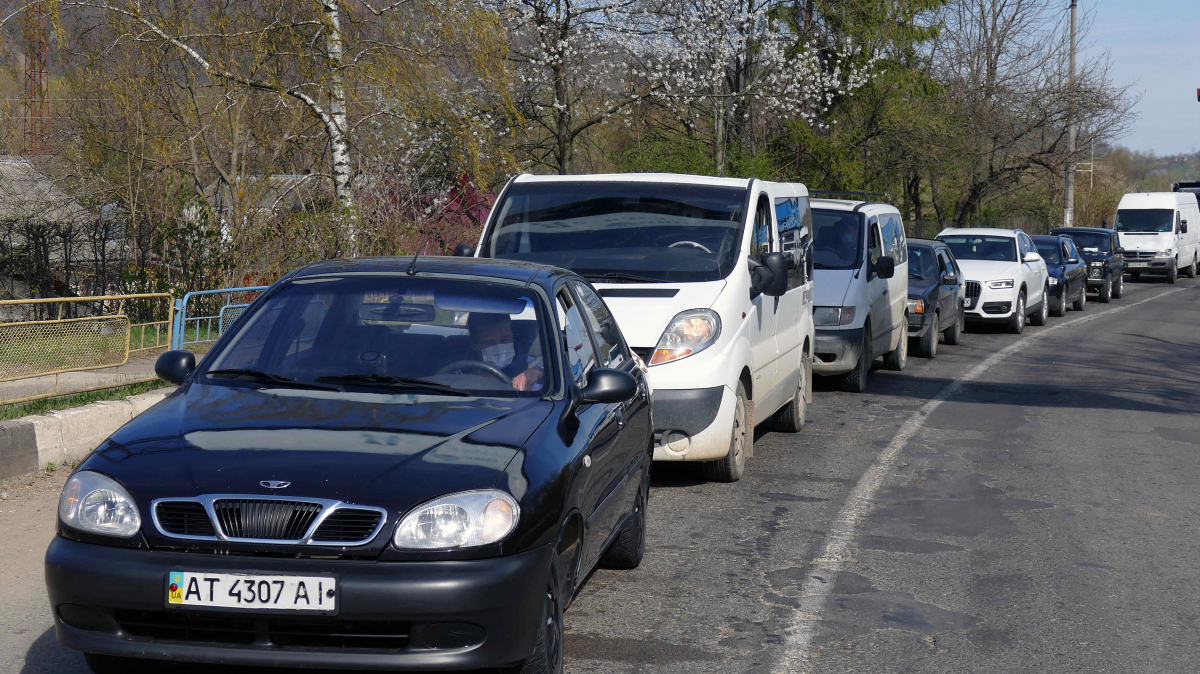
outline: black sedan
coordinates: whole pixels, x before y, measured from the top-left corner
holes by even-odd
[[[962,276],[952,253],[945,243],[936,240],[908,239],[909,280],[908,285],[908,336],[916,341],[915,353],[926,358],[935,358],[940,337],[944,336],[947,344],[957,345],[964,327],[965,314],[963,310],[965,295]]]
[[[1051,296],[1050,314],[1060,317],[1066,315],[1068,303],[1074,310],[1081,311],[1085,309],[1087,298],[1087,276],[1086,265],[1071,238],[1065,235],[1035,236],[1031,237],[1039,253],[1043,258],[1047,266],[1049,288]]]
[[[304,668],[453,670],[504,667],[523,672],[560,672],[563,658],[563,611],[593,566],[636,568],[643,554],[653,427],[644,376],[602,301],[586,281],[565,270],[530,264],[469,258],[343,260],[321,263],[293,272],[263,293],[199,364],[187,351],[167,352],[157,364],[160,377],[181,384],[177,391],[109,437],[70,477],[60,498],[58,535],[45,554],[46,581],[60,643],[83,652],[96,672],[159,671],[141,659]]]
[[[1120,299],[1123,295],[1124,259],[1124,249],[1120,247],[1117,233],[1112,229],[1071,227],[1052,230],[1052,234],[1071,237],[1087,267],[1087,283],[1089,290],[1095,290],[1098,294],[1098,302],[1107,303],[1113,298]]]

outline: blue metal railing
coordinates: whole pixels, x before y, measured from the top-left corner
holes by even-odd
[[[183,349],[188,345],[214,343],[246,308],[249,303],[244,301],[234,302],[234,295],[265,290],[270,286],[254,286],[250,287],[228,288],[189,292],[175,302],[175,307],[171,349]],[[193,298],[206,297],[225,294],[224,302],[216,312],[208,315],[188,316],[189,304]]]

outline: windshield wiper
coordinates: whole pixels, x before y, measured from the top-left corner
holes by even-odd
[[[663,280],[639,275],[622,272],[608,272],[601,274],[580,274],[586,278],[593,281],[621,281],[639,283],[663,283]]]
[[[443,383],[415,378],[402,377],[380,374],[348,374],[344,375],[319,376],[315,380],[333,384],[367,386],[394,388],[423,388],[437,391],[448,395],[467,396],[473,395],[470,392],[455,388]]]
[[[909,276],[910,279],[919,279],[924,280],[925,278],[923,275],[919,274],[910,273]]]
[[[204,376],[211,377],[236,379],[238,378],[281,386],[297,388],[308,388],[322,390],[337,390],[334,387],[300,381],[278,374],[247,368],[229,368],[208,371]]]

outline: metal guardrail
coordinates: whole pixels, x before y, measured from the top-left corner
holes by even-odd
[[[57,305],[57,318],[0,322],[0,383],[54,375],[54,391],[0,400],[4,404],[60,395],[59,375],[70,372],[119,367],[127,363],[131,354],[166,347],[171,343],[172,329],[170,314],[172,296],[168,293],[145,293],[139,294],[28,299],[0,301],[0,307],[28,307],[38,314],[43,305]],[[127,312],[130,302],[164,300],[164,307],[158,312],[164,319],[133,323]],[[121,381],[119,368],[114,383],[87,387],[92,389],[136,383],[131,380]],[[80,308],[95,315],[79,316]],[[115,312],[106,310],[112,303],[116,303]]]
[[[188,346],[214,343],[226,331],[249,304],[252,294],[265,290],[270,286],[252,286],[250,287],[228,288],[189,292],[175,302],[175,309],[172,330],[173,337],[171,344],[171,349],[182,349]],[[189,315],[189,309],[202,315]],[[218,302],[204,301],[211,297]],[[223,303],[219,303],[221,295],[224,295]]]

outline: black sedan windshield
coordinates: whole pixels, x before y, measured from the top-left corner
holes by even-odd
[[[925,280],[937,278],[938,274],[938,268],[933,249],[915,246],[909,246],[909,278],[925,279]]]
[[[552,371],[541,357],[546,352],[542,327],[544,317],[537,295],[524,288],[492,283],[405,277],[362,277],[352,278],[306,279],[290,284],[242,319],[230,341],[209,358],[205,375],[208,381],[335,389],[399,391],[431,395],[540,396],[551,387]]]
[[[1110,235],[1106,234],[1083,232],[1071,232],[1070,236],[1080,250],[1085,253],[1100,253],[1107,254],[1111,253],[1111,239]]]
[[[956,259],[965,260],[984,260],[1013,262],[1017,261],[1016,239],[1011,237],[959,235],[952,235],[937,238],[947,244]]]
[[[745,188],[639,182],[589,182],[513,183],[499,205],[490,239],[482,244],[481,256],[537,262],[570,269],[593,280],[665,282],[716,281],[728,275],[737,261],[746,195]]]
[[[1038,252],[1044,259],[1047,264],[1056,265],[1062,264],[1061,252],[1059,249],[1059,244],[1057,240],[1049,241],[1044,241],[1036,239],[1034,241]]]
[[[1116,231],[1121,232],[1160,233],[1173,231],[1175,211],[1170,209],[1132,209],[1118,211],[1115,226]]]

